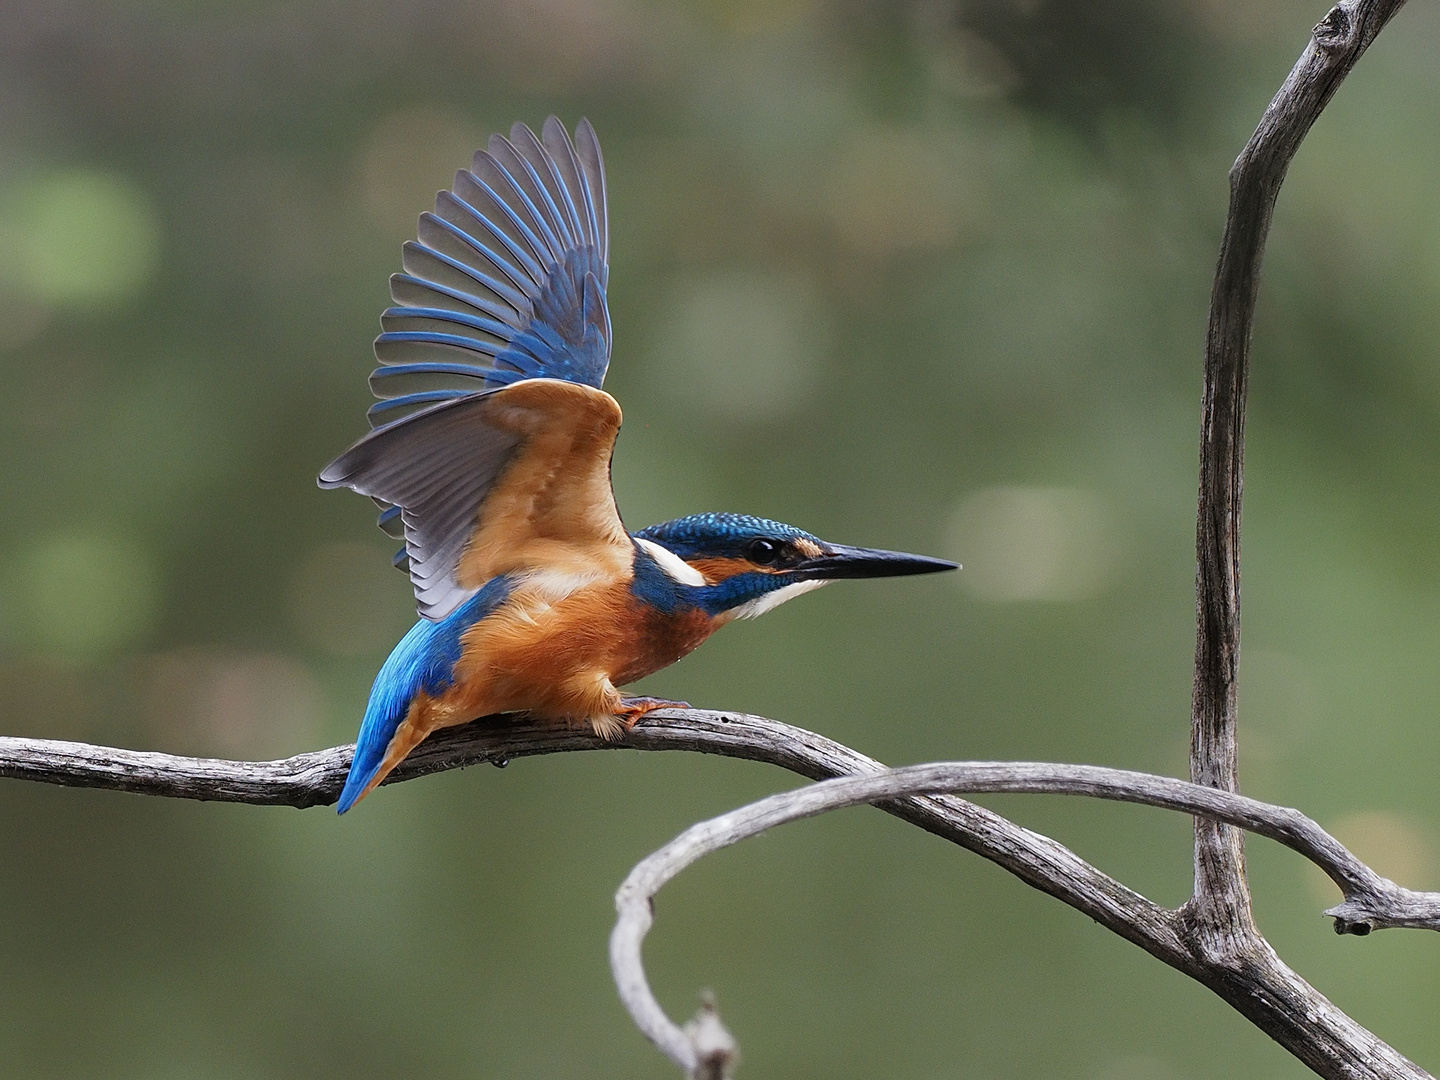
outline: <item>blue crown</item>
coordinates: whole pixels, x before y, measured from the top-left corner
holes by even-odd
[[[744,557],[747,546],[757,539],[769,539],[782,543],[803,539],[821,546],[818,538],[791,525],[749,515],[714,512],[697,514],[650,526],[634,535],[660,544],[683,559],[699,557]]]

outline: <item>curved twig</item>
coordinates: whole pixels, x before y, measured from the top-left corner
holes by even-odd
[[[1031,885],[1061,900],[1208,987],[1325,1076],[1421,1078],[1428,1075],[1338,1010],[1267,950],[1243,964],[1218,963],[1188,937],[1183,920],[1097,869],[1065,846],[967,801],[947,795],[915,795],[878,802],[879,808],[985,857]],[[580,730],[555,729],[520,720],[492,718],[432,735],[393,776],[392,782],[473,764],[555,752],[620,748],[696,751],[776,764],[812,779],[884,773],[881,763],[816,733],[756,716],[696,710],[662,710],[650,714],[620,743],[608,743]],[[1433,926],[1440,912],[1435,895],[1411,893],[1372,873],[1300,813],[1174,779],[1076,766],[1025,765],[1007,776],[1004,765],[973,765],[987,789],[1099,795],[1213,815],[1271,836],[1319,862],[1346,891],[1346,902],[1332,911],[1338,931],[1362,933],[1381,926]],[[333,803],[348,768],[352,748],[339,747],[274,762],[248,763],[177,757],[42,740],[0,739],[0,776],[188,798],[303,807]]]
[[[1440,930],[1440,894],[1412,892],[1376,875],[1313,821],[1297,811],[1260,802],[1217,789],[1133,771],[1086,766],[1033,763],[959,762],[925,764],[830,780],[771,796],[695,825],[637,864],[616,892],[617,920],[610,939],[611,968],[619,995],[639,1029],[690,1077],[721,1076],[735,1046],[710,1006],[708,1027],[675,1025],[655,999],[644,970],[642,946],[654,919],[653,898],[663,886],[699,859],[784,823],[855,805],[893,803],[918,796],[952,793],[1048,793],[1091,796],[1188,812],[1267,836],[1306,856],[1327,872],[1346,894],[1346,911],[1365,920],[1363,930],[1336,914],[1337,932],[1366,933],[1380,925],[1406,925]],[[718,1052],[700,1043],[700,1033],[723,1032]],[[1412,1075],[1424,1075],[1405,1061]]]

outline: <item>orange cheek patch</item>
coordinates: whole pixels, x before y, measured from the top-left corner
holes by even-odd
[[[686,561],[711,584],[717,584],[741,573],[753,571],[769,572],[767,568],[757,566],[746,560],[731,558],[707,558]]]

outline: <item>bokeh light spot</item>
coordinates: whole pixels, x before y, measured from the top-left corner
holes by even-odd
[[[128,178],[110,173],[80,170],[57,173],[32,181],[14,202],[6,228],[13,260],[11,269],[16,285],[42,303],[78,308],[110,307],[137,294],[153,276],[159,251],[159,225],[150,201],[144,190]]]
[[[1098,495],[1079,488],[997,487],[979,491],[962,502],[951,521],[949,553],[966,567],[958,579],[975,597],[992,602],[1041,601],[1076,601],[1098,596],[1109,585],[1116,560],[1116,533],[1112,513]]]
[[[1406,817],[1389,811],[1367,810],[1349,814],[1328,825],[1327,830],[1375,872],[1411,889],[1434,889],[1437,883],[1433,840],[1422,827]],[[1313,864],[1307,864],[1312,895],[1327,905],[1335,902],[1337,889],[1333,882]]]
[[[40,653],[79,660],[110,652],[144,639],[154,625],[158,596],[156,568],[151,554],[139,544],[107,535],[61,534],[40,543],[16,563],[20,576],[15,624],[11,628],[22,644]]]
[[[815,291],[805,279],[757,273],[720,272],[685,285],[670,306],[675,313],[656,346],[654,361],[673,399],[730,421],[760,423],[777,420],[797,408],[811,392],[822,360],[826,327]]]
[[[968,217],[984,211],[983,199],[969,179],[968,163],[956,153],[946,154],[932,133],[877,128],[860,131],[852,140],[831,173],[827,193],[829,214],[839,235],[855,252],[877,258],[898,251],[943,249],[958,241]]]
[[[1434,888],[1434,873],[1433,843],[1418,826],[1401,815],[1385,811],[1373,810],[1351,814],[1334,823],[1330,831],[1376,872],[1412,888]]]

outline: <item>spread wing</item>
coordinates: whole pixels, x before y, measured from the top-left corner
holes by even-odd
[[[531,379],[445,401],[372,431],[320,473],[321,487],[347,487],[397,507],[420,615],[439,622],[501,573],[532,568],[590,570],[597,555],[615,558],[618,570],[629,562],[631,546],[616,509],[610,485],[609,462],[622,417],[618,404],[604,391],[582,384],[552,379]]]
[[[439,620],[470,594],[450,577],[484,496],[524,439],[513,431],[469,425],[480,406],[460,407],[462,401],[531,379],[562,380],[597,388],[602,385],[612,348],[607,304],[608,230],[603,160],[593,128],[582,119],[572,141],[564,126],[552,115],[539,136],[517,123],[508,140],[497,134],[456,177],[453,190],[438,193],[434,211],[421,214],[418,239],[403,246],[403,273],[391,276],[392,307],[385,311],[374,351],[381,365],[371,374],[370,386],[380,401],[368,411],[373,432],[321,473],[321,487],[350,486],[372,496],[381,505],[380,528],[406,540],[394,563],[412,577],[421,614]],[[366,477],[350,483],[346,464],[364,448],[375,458]],[[383,494],[404,490],[411,502]]]
[[[371,389],[382,401],[369,411],[375,427],[438,401],[539,376],[602,386],[612,341],[605,292],[608,276],[608,232],[603,161],[592,126],[581,120],[573,144],[563,125],[553,116],[546,121],[539,139],[523,123],[514,126],[509,140],[494,134],[487,149],[476,153],[471,170],[457,172],[453,190],[438,193],[434,210],[420,216],[418,239],[403,245],[403,273],[391,277],[393,306],[384,313],[375,351],[381,366],[371,375]]]

